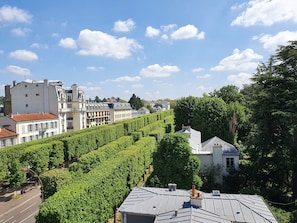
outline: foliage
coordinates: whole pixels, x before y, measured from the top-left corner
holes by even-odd
[[[196,129],[202,132],[202,141],[206,140],[215,136],[223,139],[226,141],[233,143],[230,134],[228,130],[229,126],[229,121],[227,117],[227,112],[228,112],[226,103],[220,98],[202,97],[197,101],[197,105],[194,111],[193,118],[193,129]]]
[[[142,100],[133,93],[133,94],[129,100],[128,103],[130,103],[130,104],[132,108],[133,109],[137,110],[144,106],[144,104]]]
[[[297,42],[291,42],[286,46],[280,46],[275,55],[271,57],[267,64],[259,64],[257,71],[253,78],[253,83],[250,87],[248,93],[249,104],[251,105],[252,116],[251,120],[253,124],[250,134],[250,145],[248,152],[250,164],[246,184],[262,189],[261,190],[262,195],[273,201],[285,202],[289,199],[288,194],[293,193],[293,199],[297,198],[297,105],[296,101],[297,95]]]
[[[188,97],[184,97],[178,100],[177,101],[175,106],[173,110],[174,110],[175,117],[174,122],[175,120],[175,131],[177,131],[181,129],[183,125],[192,125],[193,123],[194,113],[198,105],[198,99],[197,97],[189,96]]]
[[[41,180],[43,184],[44,198],[46,199],[51,196],[59,190],[64,187],[69,185],[72,181],[72,176],[68,170],[66,169],[54,169],[49,171],[48,171],[40,175]]]
[[[11,174],[9,176],[7,180],[9,187],[13,188],[18,187],[21,185],[21,184],[25,179],[26,178],[24,173],[22,172],[21,171],[21,167],[22,169],[20,162],[17,160],[15,160],[8,164],[8,170]]]
[[[150,179],[148,183],[151,186],[155,186],[151,184],[156,182],[164,187],[166,187],[168,183],[176,183],[179,188],[187,189],[190,188],[193,183],[196,185],[198,189],[201,185],[199,180],[197,177],[193,178],[198,172],[200,162],[199,159],[191,154],[191,149],[187,138],[183,135],[179,133],[173,134],[168,134],[161,140],[157,150],[153,156],[153,161],[154,171],[152,177],[152,182]]]
[[[212,165],[208,167],[203,168],[205,169],[199,171],[199,175],[202,179],[203,183],[203,185],[201,189],[206,192],[210,192],[215,188],[221,188],[221,185],[220,185],[216,183],[216,179],[221,173],[222,166],[218,165]]]
[[[105,161],[88,173],[83,175],[81,179],[64,188],[48,198],[45,202],[41,204],[39,212],[36,218],[36,222],[40,222],[44,223],[51,222],[106,222],[112,216],[114,208],[120,205],[130,188],[136,184],[143,173],[145,168],[150,164],[151,160],[150,154],[155,150],[155,139],[151,137],[146,137],[137,142],[137,145],[133,145],[125,150],[120,152],[118,156]]]

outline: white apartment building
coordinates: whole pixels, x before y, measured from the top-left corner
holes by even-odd
[[[18,83],[14,80],[12,88],[10,85],[5,86],[5,97],[4,101],[5,109],[5,115],[14,114],[51,113],[59,118],[58,127],[60,133],[66,132],[70,130],[78,130],[86,127],[86,114],[84,106],[84,92],[78,88],[77,85],[72,85],[71,88],[63,88],[62,81],[50,82],[46,79],[42,82],[38,82],[34,81],[30,82],[22,82]]]
[[[96,126],[110,123],[110,110],[108,104],[104,103],[88,102],[86,102],[85,105],[87,113],[86,123],[87,127],[88,128],[94,126]]]
[[[132,118],[132,108],[130,104],[131,103],[112,103],[108,102],[107,104],[108,104],[110,111],[110,122],[112,123],[123,120]]]
[[[58,126],[59,118],[55,115],[48,113],[33,113],[29,114],[20,114],[0,117],[0,122],[1,126],[5,126],[6,129],[16,133],[16,144],[26,142],[59,134],[59,130]]]

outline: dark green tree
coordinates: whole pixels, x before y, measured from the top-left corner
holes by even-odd
[[[8,176],[7,181],[8,181],[9,187],[13,188],[18,187],[20,186],[22,182],[26,179],[26,174],[21,171],[21,165],[19,161],[15,160],[16,161],[12,161],[8,166],[8,169],[10,173]]]
[[[251,103],[253,128],[250,135],[253,147],[249,149],[250,163],[249,179],[254,182],[246,182],[261,189],[262,194],[267,197],[279,201],[284,200],[288,194],[292,193],[295,200],[297,197],[297,105],[297,42],[295,41],[286,46],[280,46],[276,52],[276,55],[271,57],[268,63],[259,65],[256,73],[253,78],[253,83],[250,90],[250,97]]]
[[[198,102],[198,98],[193,96],[187,96],[189,97],[184,97],[176,101],[176,104],[173,110],[174,110],[175,118],[175,130],[177,131],[181,129],[182,127],[182,125],[188,125],[192,126],[193,124],[193,122],[194,112],[197,107]]]
[[[153,161],[154,171],[152,177],[152,181],[159,186],[166,187],[168,183],[176,183],[178,188],[187,189],[191,188],[191,184],[195,184],[199,189],[202,184],[201,178],[197,175],[200,163],[199,159],[191,154],[191,148],[188,142],[187,137],[179,133],[169,134],[164,136],[159,145],[158,148],[153,157]]]
[[[128,103],[130,103],[130,104],[132,108],[133,109],[137,110],[144,106],[144,104],[142,100],[133,93],[133,94],[129,100]]]
[[[193,128],[201,131],[202,141],[206,140],[212,137],[216,136],[232,143],[231,135],[228,130],[229,126],[229,121],[227,115],[228,114],[227,105],[221,98],[216,98],[204,96],[198,100],[193,115]]]

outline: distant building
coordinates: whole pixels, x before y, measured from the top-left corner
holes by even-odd
[[[216,136],[202,143],[201,142],[201,132],[193,129],[189,126],[182,126],[182,129],[178,131],[188,137],[190,145],[192,149],[192,154],[196,155],[200,160],[200,170],[204,170],[210,167],[219,167],[220,173],[215,179],[217,183],[223,183],[223,176],[228,175],[230,168],[238,169],[239,163],[239,157],[240,153],[232,144],[228,143]]]
[[[114,102],[116,103],[111,103],[107,102],[108,105],[110,110],[110,119],[111,123],[112,123],[123,120],[132,118],[132,108],[130,104],[131,103],[120,103]]]
[[[223,194],[216,190],[211,193],[205,193],[201,191],[197,191],[194,187],[190,191],[177,189],[175,184],[169,184],[168,188],[135,187],[121,205],[118,210],[121,214],[121,223],[176,223],[180,222],[187,223],[233,223],[237,222],[262,223],[277,223],[276,219],[264,201],[260,196],[256,195],[230,194]]]
[[[39,113],[33,114],[19,114],[1,117],[0,118],[0,126],[5,126],[6,129],[11,131],[16,137],[16,144],[30,141],[59,134],[59,118],[55,115],[48,113]]]
[[[87,128],[89,128],[93,126],[96,126],[104,124],[109,124],[110,122],[110,110],[108,104],[104,103],[86,102],[86,108],[87,118],[86,122]]]
[[[0,148],[7,147],[5,146],[10,146],[18,144],[17,139],[17,134],[14,132],[5,128],[0,127]]]

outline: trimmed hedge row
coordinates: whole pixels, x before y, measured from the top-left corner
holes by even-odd
[[[118,152],[130,146],[134,143],[133,138],[130,136],[124,136],[120,138],[99,148],[98,150],[94,150],[88,153],[81,156],[77,162],[73,163],[69,166],[69,170],[72,171],[76,172],[81,170],[84,174],[88,172],[93,168],[98,165],[102,162],[112,157],[116,156]]]
[[[77,131],[73,131],[45,138],[0,149],[0,180],[6,179],[9,174],[13,174],[8,171],[8,166],[17,159],[22,161],[21,165],[25,166],[29,165],[34,171],[41,172],[48,168],[57,167],[64,162],[69,163],[77,159],[84,154],[85,154],[121,137],[125,135],[131,135],[133,131],[137,131],[138,129],[162,119],[166,118],[168,116],[172,116],[173,112],[172,110],[167,110],[167,111],[155,113],[133,119],[126,120],[121,122],[115,123],[108,125],[97,126],[90,128]],[[31,157],[34,157],[43,160],[35,160]],[[63,156],[61,152],[63,147]]]
[[[132,184],[134,186],[139,180],[145,168],[150,164],[152,151],[156,150],[156,143],[155,138],[151,137],[141,138],[140,141],[123,151],[119,152],[118,156],[103,162],[88,173],[84,175],[80,181],[72,184],[68,187],[64,188],[53,195],[40,205],[40,209],[36,219],[36,223],[59,223],[65,222],[69,223],[74,222],[107,222],[109,218],[113,215],[114,209],[119,206],[131,188]]]

